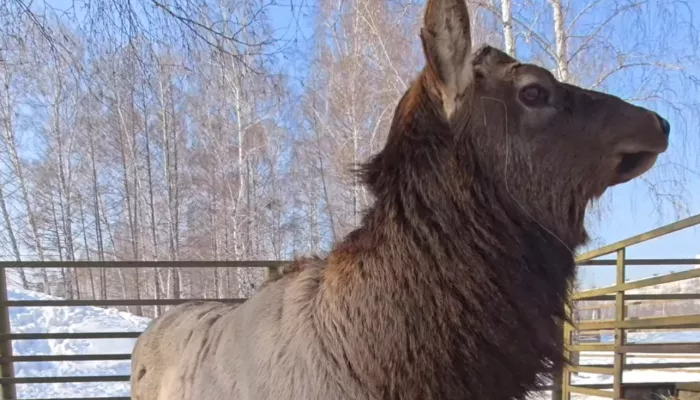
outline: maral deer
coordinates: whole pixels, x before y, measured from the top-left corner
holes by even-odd
[[[179,306],[159,317],[138,340],[133,354],[132,400],[474,400],[521,399],[562,362],[562,342],[557,332],[574,267],[573,251],[587,240],[583,218],[588,203],[611,186],[631,180],[648,170],[668,145],[669,123],[652,111],[628,103],[616,97],[557,81],[548,70],[521,62],[488,45],[472,52],[469,17],[464,0],[428,0],[421,37],[427,64],[398,103],[385,147],[357,171],[376,199],[358,227],[334,246],[326,258],[299,259],[278,279],[266,283],[262,289],[240,306],[203,302]]]

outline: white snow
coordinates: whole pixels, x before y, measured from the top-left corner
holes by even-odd
[[[700,382],[700,368],[679,368],[674,370],[650,369],[625,371],[623,375],[623,382],[630,383],[679,382]],[[627,334],[627,342],[636,344],[647,343],[651,344],[672,343],[683,343],[700,342],[700,330],[686,330],[684,331],[632,332]],[[634,354],[626,360],[628,364],[681,363],[695,363],[700,362],[700,354]],[[613,377],[609,375],[582,373],[573,374],[571,383],[575,385],[598,384],[613,384]],[[613,362],[613,356],[611,352],[582,352],[579,361],[581,365],[589,365],[594,364],[612,366]],[[530,396],[530,400],[549,400],[552,394],[548,392],[534,393]],[[601,343],[614,343],[614,337],[610,334],[601,334]],[[600,398],[575,394],[571,398],[575,400],[591,400]]]
[[[112,332],[126,331],[139,332],[145,329],[150,319],[115,310],[95,307],[14,307],[10,310],[13,333]],[[124,354],[132,351],[135,339],[72,339],[68,340],[25,340],[13,342],[14,355]],[[35,362],[14,364],[17,377],[84,376],[107,375],[128,375],[130,371],[130,361]],[[18,396],[22,398],[84,397],[129,397],[128,382],[100,382],[96,383],[46,384],[18,385]],[[624,382],[700,381],[700,369],[687,372],[677,370],[666,372],[659,370],[642,370],[625,372]],[[630,333],[627,338],[631,343],[700,342],[700,330],[696,331],[639,333]],[[671,355],[646,356],[630,358],[628,363],[691,362],[697,362],[700,358],[675,358]],[[47,295],[11,287],[8,293],[10,300],[61,300]],[[581,358],[581,364],[605,364],[612,363],[611,353],[585,352]],[[612,383],[612,377],[604,375],[578,374],[573,377],[573,384],[598,383]],[[603,335],[602,342],[613,342],[610,335]]]
[[[150,319],[111,309],[85,306],[86,307],[14,307],[10,309],[11,324],[13,333],[75,333],[98,332],[139,332],[145,329]],[[13,342],[13,355],[67,355],[90,354],[123,354],[132,352],[135,339],[68,339],[64,340],[22,340]],[[15,373],[17,377],[85,376],[106,375],[128,375],[130,371],[130,360],[121,361],[89,361],[29,362],[15,363]],[[17,385],[18,398],[87,397],[129,396],[128,382],[96,382],[98,383],[36,384],[25,384]],[[62,300],[45,294],[9,287],[8,298],[12,300]]]
[[[678,368],[670,370],[659,369],[655,370],[632,370],[623,372],[623,382],[630,383],[675,382],[695,382],[700,381],[700,368]],[[685,331],[634,332],[627,334],[628,343],[679,343],[700,342],[700,330],[687,330]],[[627,359],[627,364],[682,363],[697,363],[700,359],[700,354],[635,354]],[[595,374],[580,373],[572,376],[572,384],[576,385],[589,384],[609,384],[613,382],[612,376]],[[584,352],[580,359],[580,364],[608,364],[612,367],[613,361],[612,353]],[[612,335],[601,335],[601,342],[610,343],[614,342]]]

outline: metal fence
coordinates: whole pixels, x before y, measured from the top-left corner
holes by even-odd
[[[628,343],[626,333],[633,331],[700,329],[700,314],[695,313],[687,315],[644,318],[629,318],[626,314],[628,303],[651,302],[678,300],[700,300],[700,293],[649,293],[631,294],[626,292],[654,286],[700,278],[700,269],[694,269],[633,281],[626,280],[626,266],[696,265],[700,263],[699,259],[628,259],[625,252],[629,247],[700,224],[700,214],[581,255],[576,259],[579,266],[616,266],[615,284],[608,287],[576,292],[571,296],[574,303],[585,301],[602,301],[613,302],[615,308],[614,319],[599,321],[581,321],[565,325],[564,336],[568,356],[574,363],[564,370],[561,395],[566,400],[570,400],[572,393],[612,399],[625,399],[625,388],[637,386],[633,384],[623,384],[623,372],[635,370],[681,370],[691,368],[700,368],[700,362],[628,363],[627,358],[636,355],[700,355],[700,343]],[[572,385],[572,373],[586,373],[612,376],[613,384],[585,385]],[[596,352],[613,355],[613,364],[592,364],[582,365],[578,361],[582,352]],[[613,331],[615,343],[583,343],[574,340],[590,332]],[[653,385],[671,387],[675,382],[666,382]],[[598,259],[615,253],[616,259]]]
[[[90,354],[68,355],[35,355],[13,356],[12,341],[30,340],[75,339],[136,339],[142,332],[92,332],[70,333],[12,333],[10,318],[10,309],[14,307],[72,307],[89,306],[106,307],[129,306],[171,306],[190,301],[218,301],[232,303],[244,302],[243,298],[219,299],[215,298],[159,299],[43,300],[9,300],[8,296],[6,271],[11,269],[67,268],[74,269],[93,268],[124,269],[135,268],[152,269],[159,268],[163,269],[174,268],[186,269],[237,268],[265,268],[265,276],[276,275],[283,262],[278,261],[190,261],[100,262],[0,262],[0,384],[3,400],[17,400],[17,385],[32,384],[112,382],[129,382],[129,375],[63,376],[37,377],[15,377],[14,364],[24,362],[104,361],[130,360],[132,354]],[[30,400],[129,400],[129,397],[70,397],[68,398],[32,399]]]
[[[673,259],[629,260],[624,255],[628,247],[689,227],[700,224],[699,215],[582,255],[577,260],[581,266],[616,266],[616,282],[614,286],[575,293],[573,297],[574,302],[595,300],[615,302],[615,320],[579,322],[574,326],[567,324],[564,329],[567,352],[571,359],[576,360],[581,352],[611,352],[614,357],[613,365],[573,365],[566,369],[560,382],[555,383],[553,397],[569,400],[573,393],[616,399],[624,398],[623,371],[634,369],[663,369],[700,367],[700,363],[628,364],[624,361],[630,353],[673,354],[700,354],[700,343],[648,344],[628,344],[624,336],[628,330],[651,329],[700,328],[700,315],[675,316],[658,318],[628,319],[625,314],[625,301],[689,300],[700,299],[700,294],[625,294],[630,290],[700,277],[700,268],[632,282],[625,282],[625,268],[629,265],[688,265],[700,263],[698,259]],[[189,261],[185,262],[0,262],[0,385],[2,389],[2,399],[13,400],[17,398],[16,385],[27,384],[107,382],[129,382],[129,375],[22,377],[15,377],[14,364],[22,362],[103,361],[130,360],[130,354],[34,355],[13,356],[12,341],[63,339],[126,339],[139,337],[140,332],[29,333],[12,332],[10,324],[10,309],[14,307],[57,307],[93,306],[104,307],[129,306],[170,306],[193,300],[208,301],[241,302],[246,299],[126,299],[74,300],[8,300],[6,270],[18,268],[51,268],[59,267],[75,269],[88,268],[228,268],[265,267],[267,275],[276,274],[282,262],[272,261],[239,262],[233,261]],[[614,383],[610,385],[571,385],[571,373],[612,374]],[[573,338],[601,330],[615,330],[614,344],[588,343],[574,343]],[[129,400],[129,397],[91,397],[90,400]],[[615,253],[617,260],[595,260],[600,257]],[[73,397],[34,400],[77,400],[82,398]]]

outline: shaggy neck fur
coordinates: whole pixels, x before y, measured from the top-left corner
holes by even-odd
[[[337,366],[370,389],[375,399],[520,399],[538,385],[538,375],[545,375],[562,362],[561,335],[557,328],[567,296],[569,279],[575,274],[572,250],[584,240],[582,205],[569,196],[558,196],[558,203],[547,206],[555,215],[540,215],[524,209],[480,161],[474,148],[459,152],[446,150],[457,143],[449,124],[443,119],[425,73],[400,102],[385,149],[361,169],[363,178],[377,199],[359,227],[331,251],[321,290],[335,319],[327,328],[327,339],[330,353]],[[472,125],[468,118],[451,123]]]

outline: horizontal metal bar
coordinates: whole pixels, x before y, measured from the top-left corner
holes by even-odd
[[[131,354],[79,354],[77,355],[32,355],[22,356],[0,357],[0,362],[46,362],[69,361],[106,361],[129,360],[131,359]]]
[[[650,286],[686,280],[700,277],[700,269],[693,269],[691,270],[683,271],[656,277],[627,282],[623,284],[602,288],[578,292],[573,294],[571,298],[575,300],[581,300],[602,295],[623,291],[638,289]]]
[[[568,367],[569,370],[574,372],[587,373],[597,374],[612,375],[614,374],[614,368],[602,365],[573,365]]]
[[[684,382],[676,384],[676,389],[679,390],[683,391],[700,392],[700,383],[696,382]]]
[[[695,368],[700,368],[700,362],[695,362],[681,363],[678,362],[674,363],[628,363],[623,366],[624,371],[632,370],[657,369],[672,369]],[[602,374],[607,374],[611,375],[614,373],[613,364],[586,364],[582,365],[574,365],[567,368],[572,371],[587,373]]]
[[[655,387],[661,387],[673,389],[677,384],[676,382],[654,382],[650,383],[646,382],[630,382],[624,384],[625,388],[642,388],[649,387],[651,384]],[[576,385],[576,387],[598,389],[613,389],[613,383],[583,383]]]
[[[698,259],[625,259],[625,266],[663,266],[667,265],[671,266],[686,265],[695,265],[699,263]],[[580,266],[612,266],[616,265],[616,259],[603,259],[601,260],[587,260],[576,263]]]
[[[700,360],[700,354],[687,354],[665,353],[643,353],[629,354],[628,352],[626,356],[628,360],[635,359],[652,358],[657,359],[661,358],[666,359],[689,360]],[[602,357],[605,355],[599,354],[597,355],[590,355],[590,357]]]
[[[662,293],[658,294],[625,294],[624,299],[625,302],[638,301],[657,301],[680,300],[696,300],[700,299],[700,293]],[[587,297],[583,299],[573,299],[579,301],[615,301],[615,295],[599,295],[601,296]],[[585,308],[589,310],[594,308]]]
[[[618,351],[624,353],[634,353],[667,354],[700,354],[700,343],[678,343],[656,344],[649,344],[646,343],[642,344],[627,344],[620,347]]]
[[[131,379],[129,375],[106,375],[102,376],[76,376],[54,377],[26,377],[4,378],[0,378],[0,384],[10,383],[19,384],[31,384],[54,383],[78,383],[101,382],[127,382]]]
[[[24,300],[0,301],[0,307],[59,307],[64,306],[68,307],[83,306],[93,306],[97,307],[104,306],[136,306],[165,305],[176,305],[191,302],[198,302],[202,301],[213,302],[219,302],[237,304],[245,302],[248,299],[235,298],[237,299],[119,299],[97,300]]]
[[[627,320],[619,322],[615,321],[605,321],[583,322],[576,324],[576,330],[581,331],[612,329],[620,328],[627,329],[649,329],[682,328],[700,328],[700,315],[690,315],[688,316],[680,316],[636,319],[632,320]]]
[[[570,385],[568,390],[572,393],[582,394],[591,396],[607,398],[615,399],[615,395],[614,392],[599,389],[595,389],[586,387]]]
[[[700,214],[693,216],[664,226],[629,238],[582,254],[577,257],[577,262],[582,262],[586,260],[597,258],[617,251],[621,249],[653,239],[674,232],[700,224]]]
[[[700,368],[700,362],[695,362],[691,363],[643,363],[627,364],[623,367],[625,371],[630,370],[650,370],[677,369]]]
[[[136,338],[141,335],[142,332],[131,332],[125,331],[123,332],[84,332],[86,333],[74,332],[46,333],[0,333],[0,341],[5,340],[49,340],[72,339],[119,339]]]
[[[660,344],[652,343],[628,344],[621,346],[615,346],[614,344],[600,343],[587,343],[576,345],[568,346],[569,351],[575,351],[580,352],[584,351],[591,352],[612,352],[628,354],[634,353],[645,354],[667,354],[671,355],[676,354],[696,354],[700,355],[700,343],[668,343]],[[642,354],[638,357],[644,357]]]
[[[611,352],[615,350],[615,344],[602,344],[594,343],[592,344],[587,344],[573,345],[569,346],[570,351],[578,352],[589,351],[607,352]]]
[[[98,261],[27,261],[20,262],[8,261],[0,261],[0,268],[85,268],[193,268],[256,268],[281,266],[290,262],[288,261],[271,260],[267,261],[204,261],[106,261],[102,262]]]

